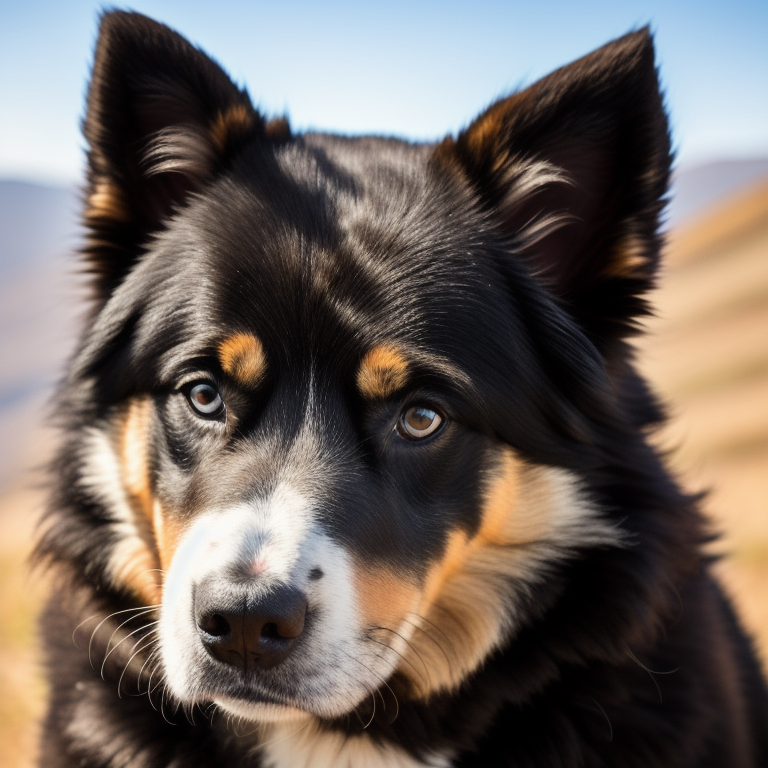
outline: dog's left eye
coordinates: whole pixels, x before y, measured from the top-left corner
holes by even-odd
[[[444,419],[434,410],[425,406],[413,406],[406,409],[401,415],[397,423],[397,431],[400,436],[409,440],[422,440],[437,432],[444,423]]]
[[[186,393],[187,399],[194,411],[199,415],[205,418],[214,418],[219,416],[223,413],[224,407],[223,400],[217,388],[211,382],[198,382],[189,387]]]

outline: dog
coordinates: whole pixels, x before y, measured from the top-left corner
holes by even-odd
[[[664,412],[634,366],[632,347],[658,268],[670,163],[669,135],[649,30],[634,31],[489,107],[456,136],[430,146],[383,138],[293,134],[286,119],[266,120],[217,64],[170,29],[139,14],[114,11],[103,14],[83,123],[88,150],[84,257],[92,287],[91,311],[55,405],[62,437],[36,557],[56,570],[42,622],[51,690],[40,765],[132,768],[226,766],[408,768],[453,766],[743,768],[768,765],[768,696],[753,649],[710,573],[709,530],[694,498],[678,488],[649,439]]]

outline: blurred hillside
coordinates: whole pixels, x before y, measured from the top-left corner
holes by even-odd
[[[640,344],[641,367],[670,406],[670,422],[660,437],[661,446],[672,450],[672,462],[688,489],[710,491],[703,504],[722,536],[714,549],[729,556],[720,566],[722,578],[739,605],[745,623],[757,633],[762,660],[768,669],[768,534],[768,174],[762,181],[753,184],[670,232],[661,287],[655,299],[657,317],[648,324],[649,334]]]
[[[77,194],[67,188],[52,188],[18,181],[0,180],[0,361],[0,490],[17,485],[25,469],[45,458],[46,436],[40,432],[41,416],[73,341],[78,313],[82,312],[77,291],[76,265],[70,254],[77,248]]]
[[[768,425],[768,159],[747,163],[719,163],[676,175],[674,200],[668,215],[670,229],[664,273],[655,300],[658,316],[648,323],[649,336],[638,344],[643,370],[670,405],[672,420],[658,441],[671,451],[672,464],[690,490],[713,489],[704,505],[723,535],[716,548],[728,555],[720,565],[723,581],[735,598],[745,623],[757,637],[764,661],[768,659]],[[0,767],[17,768],[31,765],[35,739],[34,723],[42,709],[43,693],[33,621],[45,591],[39,580],[24,569],[33,527],[42,503],[42,492],[34,488],[41,476],[21,470],[46,460],[52,436],[41,427],[51,389],[74,340],[84,290],[77,276],[75,258],[77,196],[71,191],[0,180],[0,505]]]
[[[768,178],[768,158],[755,158],[740,160],[717,161],[678,170],[673,175],[671,197],[667,210],[667,220],[672,230],[682,227],[699,217],[702,213],[760,180]]]

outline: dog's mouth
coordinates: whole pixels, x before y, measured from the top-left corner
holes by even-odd
[[[220,689],[211,694],[210,700],[225,711],[245,719],[264,720],[294,719],[314,714],[318,714],[304,696],[299,696],[298,692],[290,690],[286,691],[266,684],[263,680],[239,681],[235,684],[227,683],[221,684]]]
[[[318,714],[299,705],[290,703],[283,703],[251,697],[226,695],[221,695],[212,700],[214,704],[225,714],[243,721],[263,724],[281,722],[306,720]]]
[[[198,642],[196,649],[196,675],[207,698],[229,709],[248,710],[255,708],[262,712],[267,708],[313,709],[312,702],[322,690],[322,683],[316,682],[320,676],[311,661],[313,644],[313,612],[306,612],[301,604],[306,602],[302,594],[287,588],[271,594],[271,600],[255,602],[239,611],[213,617],[205,616],[205,624],[197,618]],[[294,609],[293,625],[280,620],[269,608],[270,604],[280,608],[281,617],[289,616]],[[286,597],[280,593],[288,593],[294,602],[280,602]]]
[[[246,670],[239,664],[227,664],[214,657],[200,645],[196,648],[192,662],[188,664],[186,678],[178,685],[178,671],[171,670],[170,680],[171,688],[181,702],[203,705],[210,701],[229,714],[245,720],[268,722],[299,719],[310,716],[322,719],[333,719],[349,712],[373,692],[391,671],[392,663],[374,672],[375,678],[371,676],[370,668],[374,656],[359,645],[354,651],[346,648],[341,639],[334,649],[317,643],[318,638],[309,634],[294,645],[289,657],[269,670],[253,665]],[[377,651],[379,658],[386,657],[381,651]]]

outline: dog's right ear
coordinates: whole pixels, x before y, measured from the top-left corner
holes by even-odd
[[[260,115],[254,109],[246,92],[239,89],[216,63],[172,30],[139,14],[116,11],[102,15],[83,129],[88,145],[88,184],[84,219],[90,235],[86,249],[89,270],[94,273],[97,292],[102,298],[109,294],[139,258],[147,241],[186,199],[187,195],[214,177],[243,145],[270,132]]]
[[[670,142],[650,31],[642,28],[614,41],[491,106],[455,139],[449,137],[435,151],[438,165],[467,181],[508,240],[511,253],[515,253],[578,323],[606,359],[627,355],[624,339],[638,331],[638,318],[649,312],[644,297],[653,286],[659,263],[661,240],[657,227],[665,201],[670,163]]]

